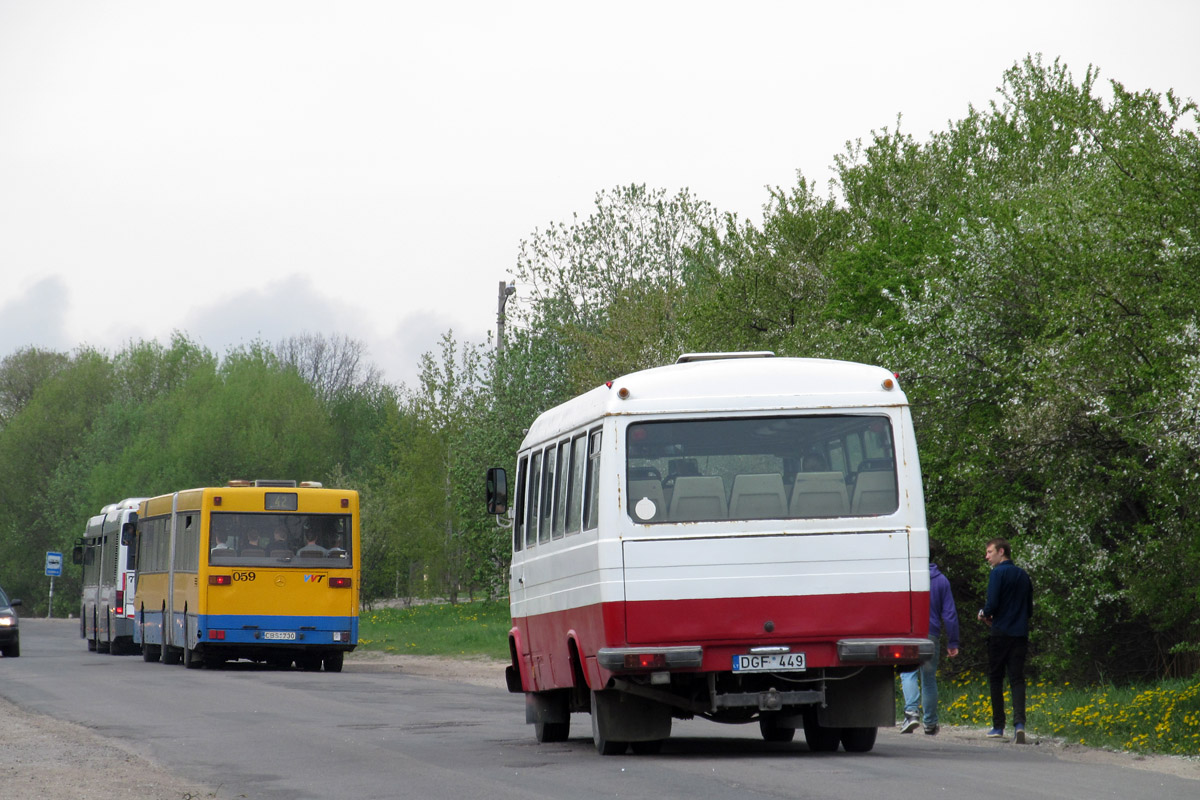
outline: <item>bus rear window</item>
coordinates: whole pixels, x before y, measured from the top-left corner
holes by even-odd
[[[897,511],[898,499],[892,425],[887,415],[850,415],[846,414],[661,421],[630,424],[627,430],[626,469],[627,512],[634,523],[649,524],[718,520],[797,519],[885,515]]]
[[[351,566],[352,560],[352,515],[333,514],[213,512],[210,519],[209,536],[209,563],[215,565],[241,565],[339,568]]]

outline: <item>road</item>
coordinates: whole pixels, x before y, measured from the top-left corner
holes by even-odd
[[[951,794],[988,799],[1195,798],[1200,795],[1200,766],[1168,772],[1135,768],[1132,759],[1093,757],[1047,743],[1021,746],[987,741],[979,732],[947,730],[937,737],[882,731],[874,751],[867,754],[813,754],[802,741],[773,745],[760,740],[756,726],[720,726],[704,721],[678,722],[661,755],[602,757],[593,751],[587,715],[573,717],[573,738],[562,744],[538,745],[524,722],[523,699],[504,690],[383,671],[349,658],[342,674],[281,671],[234,665],[222,670],[192,670],[88,652],[73,621],[24,620],[21,658],[0,660],[0,695],[25,710],[80,724],[166,766],[185,779],[212,787],[215,798],[451,798],[455,800],[635,797],[760,800],[790,798],[921,800]]]

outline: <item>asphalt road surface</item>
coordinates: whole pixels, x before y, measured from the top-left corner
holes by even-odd
[[[756,726],[721,726],[705,721],[678,722],[661,755],[600,757],[591,745],[589,717],[576,714],[569,742],[538,746],[524,720],[523,698],[503,690],[383,671],[350,659],[340,674],[273,670],[244,664],[211,671],[144,663],[140,657],[88,653],[73,620],[22,621],[22,657],[0,660],[0,695],[25,710],[80,724],[212,790],[214,798],[451,798],[458,800],[627,798],[774,800],[789,798],[919,800],[952,796],[1001,799],[1200,798],[1200,769],[1146,769],[1129,758],[1099,758],[1046,742],[1021,746],[986,740],[980,732],[946,729],[936,737],[882,730],[873,753],[810,754],[800,733],[792,744],[774,744],[761,741]],[[112,795],[126,797],[116,785]]]

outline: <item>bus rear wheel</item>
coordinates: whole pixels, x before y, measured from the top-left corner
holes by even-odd
[[[785,743],[793,741],[796,732],[796,728],[784,726],[780,724],[776,715],[772,714],[765,714],[759,718],[760,733],[765,742]]]
[[[815,710],[805,711],[803,719],[805,738],[810,750],[814,752],[836,752],[841,741],[842,729],[834,727],[827,727],[820,724]]]
[[[144,621],[140,625],[142,648],[142,656],[144,661],[149,663],[160,661],[160,646],[147,643],[145,626]]]
[[[876,741],[878,728],[872,727],[864,727],[862,728],[843,728],[841,734],[841,742],[844,749],[848,752],[862,753],[871,751]]]
[[[343,668],[344,656],[344,651],[335,651],[324,654],[322,661],[324,671],[329,672],[341,672]]]

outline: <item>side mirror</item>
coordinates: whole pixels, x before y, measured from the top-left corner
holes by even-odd
[[[9,606],[14,608],[23,605],[22,600],[18,598],[14,598],[10,600]]]
[[[78,565],[83,564],[83,545],[75,545],[72,551],[72,563]]]
[[[500,515],[507,513],[507,480],[506,471],[502,468],[489,468],[487,472],[487,509],[489,514]]]

